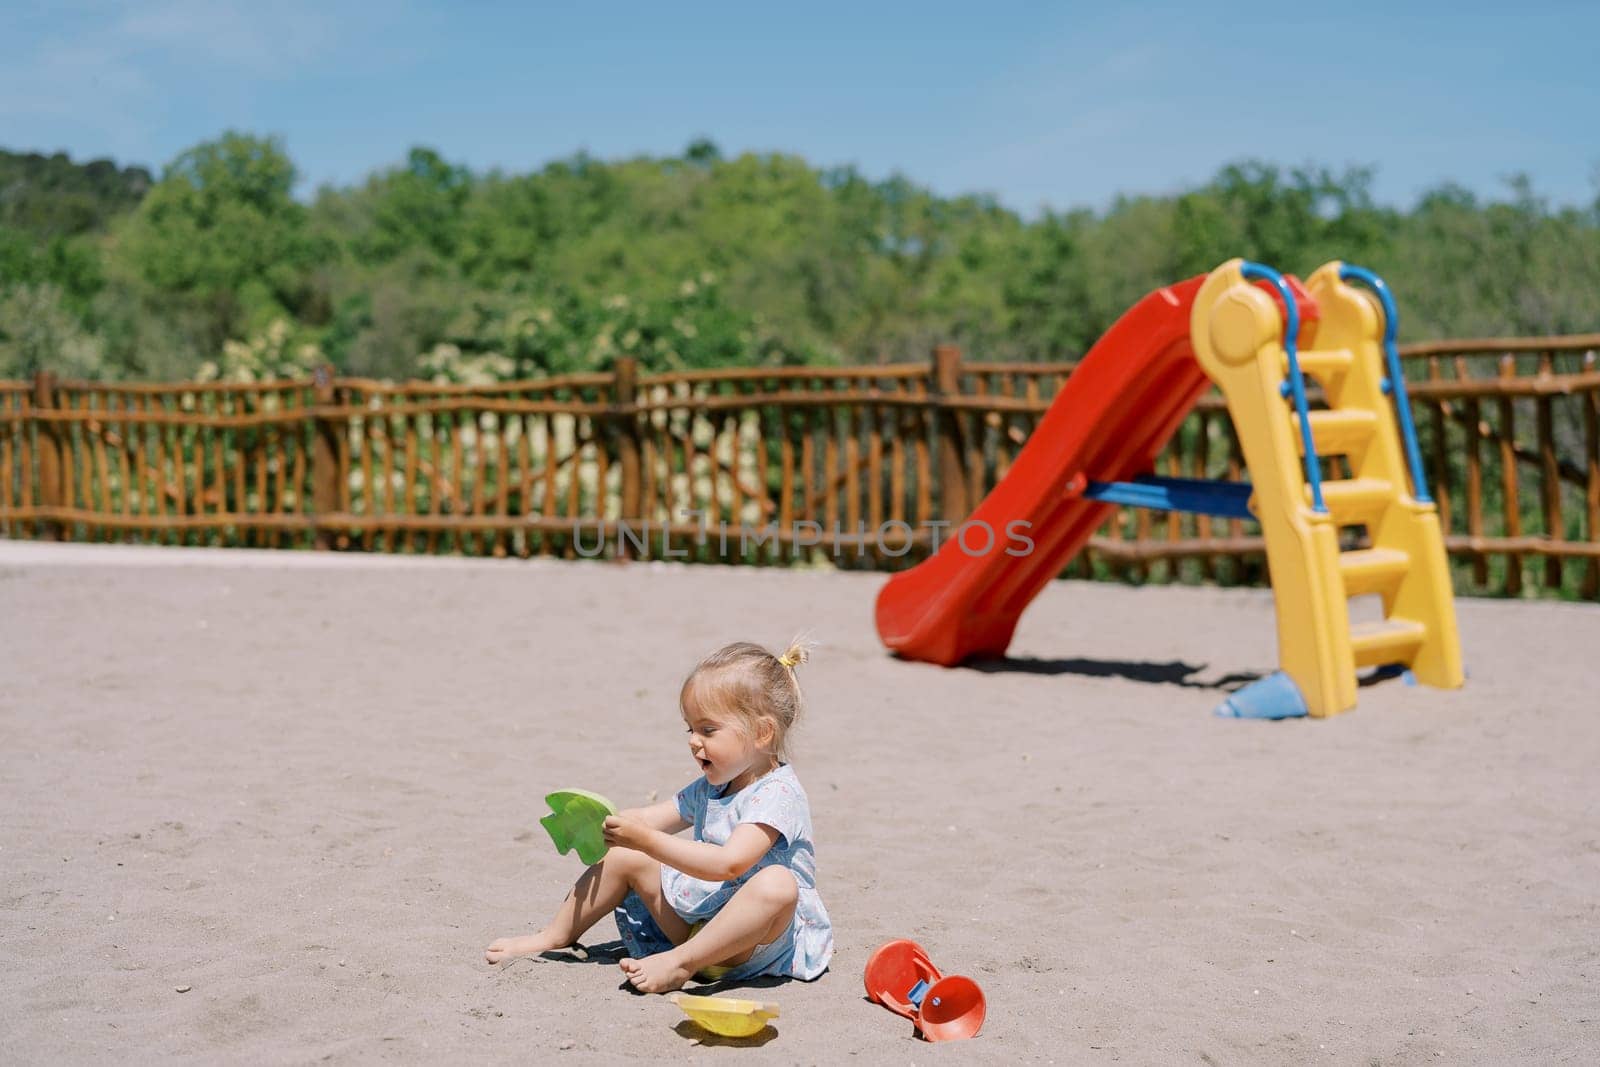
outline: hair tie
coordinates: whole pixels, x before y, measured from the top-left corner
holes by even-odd
[[[796,664],[797,660],[791,656],[787,651],[777,658],[779,663],[787,669],[793,669]]]

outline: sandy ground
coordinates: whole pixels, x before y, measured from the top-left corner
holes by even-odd
[[[1363,688],[1359,711],[1327,721],[1237,722],[1207,714],[1238,676],[1274,667],[1271,600],[1263,592],[1055,583],[1026,616],[1007,665],[958,671],[897,662],[882,654],[870,622],[878,576],[680,566],[396,560],[0,543],[0,796],[0,1061],[590,1062],[667,1057],[717,1062],[1408,1063],[1596,1062],[1600,1026],[1600,608],[1471,600],[1460,605],[1469,687],[1444,693],[1388,682]],[[776,643],[811,627],[824,644],[803,674],[812,706],[795,763],[813,798],[821,887],[835,922],[839,953],[821,981],[760,990],[784,1014],[752,1049],[702,1043],[668,1001],[624,992],[611,963],[523,961],[501,971],[480,962],[485,942],[541,923],[579,869],[575,857],[557,855],[536,824],[545,790],[577,785],[631,804],[680,787],[691,775],[674,701],[680,678],[699,654],[735,637]],[[918,938],[944,968],[981,981],[991,1010],[979,1040],[944,1046],[915,1042],[910,1024],[863,1000],[861,970],[872,947],[896,935]],[[590,936],[604,960],[609,921]]]

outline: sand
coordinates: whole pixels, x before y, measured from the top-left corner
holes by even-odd
[[[871,629],[878,575],[640,564],[438,560],[0,543],[0,776],[6,811],[0,844],[0,1060],[7,1062],[597,1062],[668,1057],[710,1062],[1411,1063],[1595,1062],[1600,1044],[1600,617],[1596,606],[1464,600],[1460,617],[1470,682],[1454,693],[1385,682],[1362,688],[1359,710],[1327,721],[1237,722],[1208,715],[1231,684],[1275,666],[1271,597],[1260,591],[1054,583],[1024,618],[1008,664],[954,671],[888,659]],[[795,764],[813,800],[821,886],[839,946],[829,975],[757,991],[783,1008],[774,1028],[749,1048],[702,1042],[668,1001],[621,990],[602,923],[591,962],[526,961],[496,970],[480,960],[489,939],[538,926],[579,871],[575,857],[557,855],[536,823],[544,791],[578,785],[632,805],[680,788],[692,775],[674,699],[696,656],[732,638],[776,644],[805,627],[823,642],[803,674],[811,705]],[[942,967],[982,983],[990,1013],[978,1040],[945,1046],[916,1042],[910,1024],[862,998],[861,967],[876,944],[901,935],[921,940]]]

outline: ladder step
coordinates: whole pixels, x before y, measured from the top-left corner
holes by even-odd
[[[1356,666],[1373,666],[1394,663],[1407,663],[1426,637],[1426,629],[1421,623],[1396,617],[1384,620],[1357,624],[1351,628],[1351,645]]]
[[[1377,547],[1345,552],[1340,555],[1339,562],[1346,595],[1352,597],[1367,593],[1380,592],[1393,587],[1409,570],[1410,558],[1405,551]]]
[[[1324,502],[1336,521],[1341,525],[1350,525],[1363,523],[1380,515],[1394,497],[1394,489],[1389,481],[1374,477],[1323,481],[1322,488]],[[1307,486],[1307,502],[1311,498]]]
[[[1320,456],[1343,455],[1365,448],[1377,429],[1377,414],[1371,411],[1360,409],[1318,410],[1308,412],[1314,447]],[[1304,453],[1303,441],[1300,432],[1299,417],[1293,414],[1295,441],[1299,455]]]
[[[1353,352],[1348,349],[1326,349],[1324,350],[1302,350],[1297,353],[1297,359],[1302,372],[1326,381],[1330,376],[1346,372],[1353,363]],[[1287,352],[1283,359],[1284,374],[1288,373]]]

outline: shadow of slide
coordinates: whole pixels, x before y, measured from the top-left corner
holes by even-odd
[[[1069,674],[1097,678],[1121,678],[1146,684],[1163,684],[1185,688],[1231,692],[1263,676],[1258,672],[1234,672],[1215,678],[1198,677],[1209,665],[1174,661],[1162,662],[1107,660],[1076,658],[1047,659],[1007,657],[1002,659],[975,661],[964,666],[969,669],[985,673],[1019,673],[1049,675]]]

